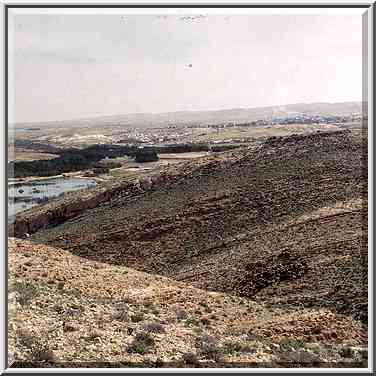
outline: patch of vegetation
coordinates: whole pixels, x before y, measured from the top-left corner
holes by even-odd
[[[241,352],[242,348],[242,344],[239,342],[227,342],[223,345],[222,350],[225,354],[231,354],[229,355],[235,354]]]
[[[79,330],[78,327],[74,326],[75,325],[68,324],[64,322],[63,325],[63,331],[66,332],[73,332]]]
[[[59,154],[58,158],[47,160],[21,161],[10,161],[8,164],[8,177],[14,177],[37,176],[52,176],[74,171],[78,171],[92,168],[93,166],[106,157],[115,157],[127,155],[135,156],[138,147],[132,146],[108,145],[93,145],[83,149],[69,148],[71,149],[59,149],[55,150],[55,154]]]
[[[196,347],[201,355],[209,359],[214,359],[212,360],[218,361],[222,358],[222,354],[221,350],[218,344],[218,340],[215,337],[205,334],[196,339]]]
[[[141,163],[158,161],[159,159],[158,155],[155,149],[153,148],[148,148],[144,147],[137,150],[135,158],[135,160],[137,163]]]
[[[199,363],[198,358],[196,354],[192,352],[188,352],[188,353],[183,354],[182,358],[185,363],[189,365],[197,365]]]
[[[300,350],[292,351],[288,351],[284,352],[282,357],[281,359],[285,364],[286,362],[298,365],[303,365],[306,367],[309,365],[316,366],[320,365],[321,362],[322,364],[322,359],[318,355],[311,352],[309,352],[305,350],[299,349]]]
[[[184,309],[178,308],[176,311],[176,318],[179,320],[183,320],[187,318],[187,313]]]
[[[204,305],[203,306],[206,313],[212,313],[212,309],[206,304]]]
[[[31,349],[35,341],[35,336],[29,331],[25,329],[18,329],[16,332],[16,334],[17,340],[20,345],[25,347]]]
[[[145,332],[156,333],[163,333],[165,332],[165,328],[162,324],[155,322],[151,322],[143,325],[143,329]]]
[[[184,324],[185,324],[186,328],[187,327],[197,326],[199,323],[199,322],[195,316],[193,316],[191,317],[186,319]]]
[[[105,160],[103,160],[99,162],[99,166],[100,165],[109,169],[119,168],[122,167],[122,164],[118,162],[111,161]]]
[[[101,337],[101,333],[97,331],[94,330],[89,333],[89,335],[85,338],[89,341],[93,341],[98,338]]]
[[[32,347],[30,355],[31,360],[36,361],[56,361],[56,358],[52,350],[50,350],[47,344],[43,342],[37,341],[35,341]]]
[[[127,322],[129,319],[129,315],[127,310],[123,309],[122,310],[118,310],[113,316],[114,320],[123,322]]]
[[[343,346],[338,352],[341,357],[346,358],[353,358],[356,354],[356,353],[353,348],[347,346]]]
[[[33,299],[38,296],[40,291],[39,290],[37,286],[36,286],[32,283],[27,281],[23,281],[19,282],[14,280],[12,288],[18,293],[16,299],[16,300],[20,305],[24,307],[28,305],[31,301]]]
[[[137,353],[142,355],[146,353],[150,350],[150,348],[154,346],[155,343],[153,338],[149,333],[141,332],[139,333],[138,333],[133,341],[129,346],[127,350],[130,353]]]
[[[144,313],[142,312],[138,312],[140,313],[135,313],[135,314],[131,316],[131,321],[135,323],[139,322],[144,320]]]
[[[299,340],[288,338],[284,338],[280,343],[280,349],[283,351],[288,351],[301,349],[305,347],[305,343],[301,340]]]

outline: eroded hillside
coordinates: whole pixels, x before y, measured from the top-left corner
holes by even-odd
[[[9,333],[10,361],[13,367],[212,367],[363,367],[367,363],[366,339],[367,333],[359,321],[347,316],[334,313],[327,309],[276,307],[272,309],[263,304],[233,295],[206,291],[162,277],[139,272],[124,266],[115,266],[78,257],[65,250],[34,244],[25,240],[11,239],[9,245],[10,284],[9,305]]]
[[[164,314],[146,314],[145,318],[163,320],[162,327],[173,337],[156,334],[156,350],[151,350],[149,359],[168,361],[182,360],[183,352],[194,352],[203,361],[209,358],[200,351],[200,339],[190,340],[190,335],[204,334],[217,338],[221,354],[226,351],[227,331],[232,327],[256,335],[266,358],[249,357],[238,348],[234,353],[240,356],[240,361],[273,364],[286,360],[280,342],[286,339],[336,347],[337,355],[321,355],[319,364],[342,361],[338,353],[351,337],[357,345],[367,343],[367,170],[366,143],[361,134],[341,131],[267,139],[265,143],[188,162],[181,166],[174,178],[164,178],[131,196],[121,196],[107,204],[88,210],[58,226],[42,230],[32,235],[28,244],[14,245],[16,278],[30,278],[37,269],[36,280],[48,289],[51,302],[58,296],[67,307],[71,298],[66,289],[71,283],[78,292],[77,304],[83,307],[94,303],[91,312],[101,312],[106,316],[106,339],[111,331],[113,303],[123,295],[133,295],[126,305],[131,314],[146,296]],[[169,321],[173,303],[191,313],[173,326]],[[118,344],[114,347],[120,354],[106,353],[111,358],[136,360]],[[119,339],[134,340],[135,332],[125,334],[125,329],[132,321],[127,315]],[[96,293],[110,297],[104,308],[91,300]],[[94,313],[91,318],[82,315],[82,325],[90,321],[96,328],[101,321]],[[28,258],[32,264],[27,266],[24,258],[28,248],[39,255]],[[202,304],[216,307],[212,313],[200,308]],[[83,328],[77,332],[77,341],[84,341]],[[112,346],[105,340],[94,347],[99,355],[98,346]],[[88,361],[94,355],[94,351],[85,355]],[[171,354],[164,352],[172,342]],[[53,314],[49,314],[61,321],[59,313]],[[191,327],[190,334],[180,328]],[[72,360],[83,357],[70,354]],[[192,327],[189,315],[194,315]],[[35,314],[41,320],[42,312]],[[40,264],[39,271],[33,260]],[[93,285],[91,292],[84,290]],[[44,263],[50,264],[47,272]],[[95,265],[106,274],[98,272]],[[253,336],[241,339],[248,341]]]
[[[176,181],[162,183],[137,197],[120,199],[114,204],[87,211],[80,217],[55,228],[36,233],[31,240],[63,248],[85,258],[126,266],[188,282],[197,287],[286,303],[334,305],[341,311],[352,312],[365,320],[366,301],[367,249],[367,205],[363,198],[366,191],[366,178],[362,163],[366,150],[362,142],[348,131],[269,139],[265,144],[222,154],[220,158],[208,158],[199,165],[195,162],[186,165],[186,175]]]

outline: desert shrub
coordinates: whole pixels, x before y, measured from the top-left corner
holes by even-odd
[[[35,341],[35,336],[29,331],[25,329],[19,329],[16,331],[16,335],[18,343],[23,346],[27,348],[31,349]]]
[[[62,281],[59,281],[57,285],[57,289],[62,290],[64,288],[64,284],[66,284]]]
[[[199,351],[201,355],[209,359],[213,359],[217,361],[220,360],[222,355],[220,347],[218,346],[218,342],[216,338],[212,336],[205,334],[196,339],[196,347]]]
[[[135,314],[131,316],[131,321],[135,323],[139,322],[143,320],[144,320],[144,313],[142,312],[138,312],[140,313],[135,313]]]
[[[153,302],[152,300],[148,300],[148,299],[143,302],[144,307],[151,308],[149,309],[153,308]]]
[[[200,335],[204,332],[204,329],[200,326],[195,326],[197,327],[193,327],[192,330],[195,334]]]
[[[151,322],[143,325],[143,329],[145,332],[156,333],[164,333],[165,331],[165,329],[163,325],[159,323],[155,322]]]
[[[117,311],[116,312],[113,316],[114,320],[123,322],[127,322],[129,318],[128,311],[125,309],[121,309]]]
[[[185,322],[185,326],[189,327],[196,326],[200,323],[199,322],[196,317],[192,316],[192,317],[186,319]]]
[[[224,332],[225,336],[240,336],[244,334],[245,329],[240,327],[233,326],[228,326]]]
[[[97,175],[104,174],[108,174],[110,170],[108,167],[100,166],[95,166],[93,169],[93,174]]]
[[[69,324],[68,324],[64,322],[63,325],[63,331],[66,332],[72,332],[80,330],[75,325]]]
[[[155,367],[160,368],[164,366],[164,361],[162,359],[158,358],[157,358],[155,362]]]
[[[102,161],[101,160],[100,165],[105,167],[109,169],[119,168],[123,165],[119,162],[109,161]]]
[[[95,330],[94,330],[90,332],[89,332],[88,336],[85,338],[89,341],[93,341],[97,338],[101,337],[101,333]]]
[[[344,358],[352,358],[354,354],[352,348],[344,346],[339,351],[339,355]]]
[[[14,290],[17,291],[18,294],[16,299],[18,303],[22,306],[26,306],[30,303],[32,299],[38,296],[39,292],[38,288],[33,284],[29,282],[25,281],[19,282],[15,281],[13,285]]]
[[[283,361],[298,364],[306,364],[319,365],[322,361],[322,360],[318,355],[308,351],[299,349],[301,350],[291,351],[289,351],[285,352],[282,358]]]
[[[176,311],[176,318],[179,320],[183,320],[187,318],[187,312],[184,310],[180,308],[179,307]]]
[[[151,313],[155,315],[159,315],[160,313],[159,309],[155,307],[153,307],[151,311]]]
[[[280,342],[280,348],[282,351],[286,351],[297,350],[305,347],[305,345],[303,341],[294,339],[286,338]]]
[[[55,304],[53,307],[53,310],[59,314],[65,313],[64,312],[64,308],[63,306],[59,304]]]
[[[211,313],[212,311],[212,309],[206,304],[205,303],[204,308],[205,312],[207,313]]]
[[[242,351],[242,344],[238,342],[227,342],[223,345],[222,350],[223,352],[227,354],[234,354]]]
[[[193,365],[197,365],[198,363],[198,358],[196,354],[192,352],[188,352],[188,353],[183,354],[182,359],[183,357],[183,361],[187,364]]]
[[[137,353],[142,355],[146,353],[150,350],[150,348],[154,346],[154,340],[150,334],[145,332],[141,332],[136,335],[136,336],[133,341],[129,346],[127,350],[130,353]]]
[[[55,356],[52,350],[49,349],[47,344],[43,342],[37,341],[35,341],[32,347],[30,355],[30,359],[34,361],[55,361]]]

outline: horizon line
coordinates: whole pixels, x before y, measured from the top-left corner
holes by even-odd
[[[150,112],[137,112],[121,113],[110,115],[90,115],[86,117],[81,117],[59,120],[52,120],[30,121],[8,122],[8,126],[12,125],[43,124],[65,122],[83,121],[88,120],[93,120],[97,118],[101,118],[121,116],[144,115],[158,115],[167,114],[205,112],[216,112],[238,110],[249,110],[261,108],[277,107],[292,106],[297,105],[324,104],[330,104],[363,103],[365,100],[349,100],[347,101],[343,101],[333,102],[325,101],[303,102],[270,105],[250,107],[236,107],[216,109],[200,110],[178,110],[172,111]]]

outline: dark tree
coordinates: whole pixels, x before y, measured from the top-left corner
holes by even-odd
[[[142,149],[138,149],[136,153],[135,161],[139,163],[151,162],[158,161],[159,159],[157,152],[154,149],[150,148],[140,148]]]

